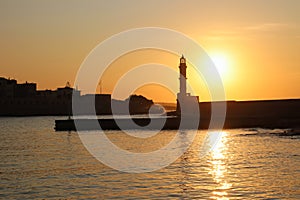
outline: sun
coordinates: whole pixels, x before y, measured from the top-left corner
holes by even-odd
[[[229,61],[228,56],[222,53],[214,53],[210,55],[210,57],[214,63],[219,73],[222,78],[226,78],[229,74]]]

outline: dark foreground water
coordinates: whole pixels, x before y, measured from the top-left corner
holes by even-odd
[[[153,172],[138,174],[120,172],[104,165],[94,158],[85,148],[76,132],[57,132],[53,130],[55,117],[33,117],[31,118],[0,118],[0,199],[31,199],[38,198],[43,199],[47,198],[60,199],[112,199],[116,198],[131,199],[263,199],[300,199],[300,136],[281,137],[273,133],[280,132],[284,130],[241,129],[218,131],[209,134],[213,136],[217,134],[221,138],[210,153],[199,159],[199,152],[207,132],[199,130],[190,149],[172,164],[165,168]],[[169,142],[175,135],[175,131],[165,131],[149,139],[139,139],[128,136],[119,131],[109,131],[105,133],[110,140],[123,149],[134,152],[149,152],[161,148]],[[183,132],[181,135],[183,144],[188,140],[187,132]],[[85,134],[95,134],[95,132],[88,132]]]

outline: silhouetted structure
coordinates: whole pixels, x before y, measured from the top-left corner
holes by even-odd
[[[80,91],[71,87],[68,82],[65,87],[58,88],[55,90],[37,90],[37,83],[24,83],[20,84],[15,80],[0,78],[0,116],[22,116],[45,115],[72,115],[72,97],[76,98],[78,101],[78,106],[82,106],[83,108],[79,114],[84,115],[89,115],[95,113],[99,115],[108,115],[112,113],[111,104],[117,107],[117,114],[126,114],[125,109],[128,109],[127,104],[130,99],[130,114],[139,114],[148,113],[149,108],[153,105],[153,101],[145,98],[145,97],[133,95],[128,99],[124,101],[118,100],[112,100],[110,94],[91,94],[81,95]],[[84,106],[88,104],[96,105],[94,107]]]
[[[66,115],[70,114],[71,110],[72,100],[72,94],[80,96],[80,91],[74,89],[68,86],[62,88],[58,88],[54,91],[50,90],[36,90],[37,86],[36,83],[27,83],[18,84],[16,80],[0,78],[0,115],[5,116],[13,116],[36,115]]]
[[[177,115],[183,115],[188,116],[186,115],[191,115],[195,112],[198,112],[198,110],[195,110],[193,106],[198,105],[199,101],[199,97],[197,96],[191,96],[190,93],[187,93],[186,82],[187,79],[186,70],[187,69],[186,60],[182,54],[182,56],[180,59],[179,72],[179,77],[180,85],[179,92],[177,95],[177,107],[176,111]]]
[[[36,84],[34,83],[29,83],[17,84],[17,81],[12,79],[7,79],[0,77],[0,97],[3,99],[7,99],[22,98],[34,96],[36,93]]]

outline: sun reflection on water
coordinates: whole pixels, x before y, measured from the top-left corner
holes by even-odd
[[[212,193],[212,195],[210,198],[214,199],[221,200],[229,199],[227,191],[231,188],[232,184],[228,183],[226,179],[227,165],[226,167],[227,151],[227,133],[223,131],[219,131],[215,132],[210,132],[208,136],[208,142],[213,143],[213,146],[211,146],[211,151],[210,156],[208,162],[210,163],[211,167],[209,173],[211,176],[212,174],[213,179],[217,185],[217,186]],[[216,140],[217,137],[217,142]]]

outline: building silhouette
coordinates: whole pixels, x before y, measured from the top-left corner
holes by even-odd
[[[27,83],[29,82],[19,84],[16,80],[12,79],[0,78],[0,115],[10,116],[11,115],[15,116],[28,115],[66,115],[71,112],[72,100],[72,95],[80,96],[80,91],[72,88],[68,85],[64,87],[53,90],[37,90],[37,83]]]
[[[72,115],[72,102],[75,98],[78,106],[82,107],[80,115],[90,115],[95,113],[99,115],[107,115],[112,114],[111,104],[117,108],[117,114],[124,114],[127,108],[128,102],[130,107],[130,114],[142,114],[147,113],[153,104],[153,100],[149,100],[142,96],[132,95],[127,99],[123,101],[121,100],[115,100],[111,99],[111,94],[89,94],[81,95],[80,91],[71,87],[68,82],[65,87],[58,88],[55,90],[37,90],[37,83],[17,83],[17,81],[13,79],[7,79],[0,76],[0,116],[23,116],[46,115]],[[95,106],[85,106],[93,104]]]

